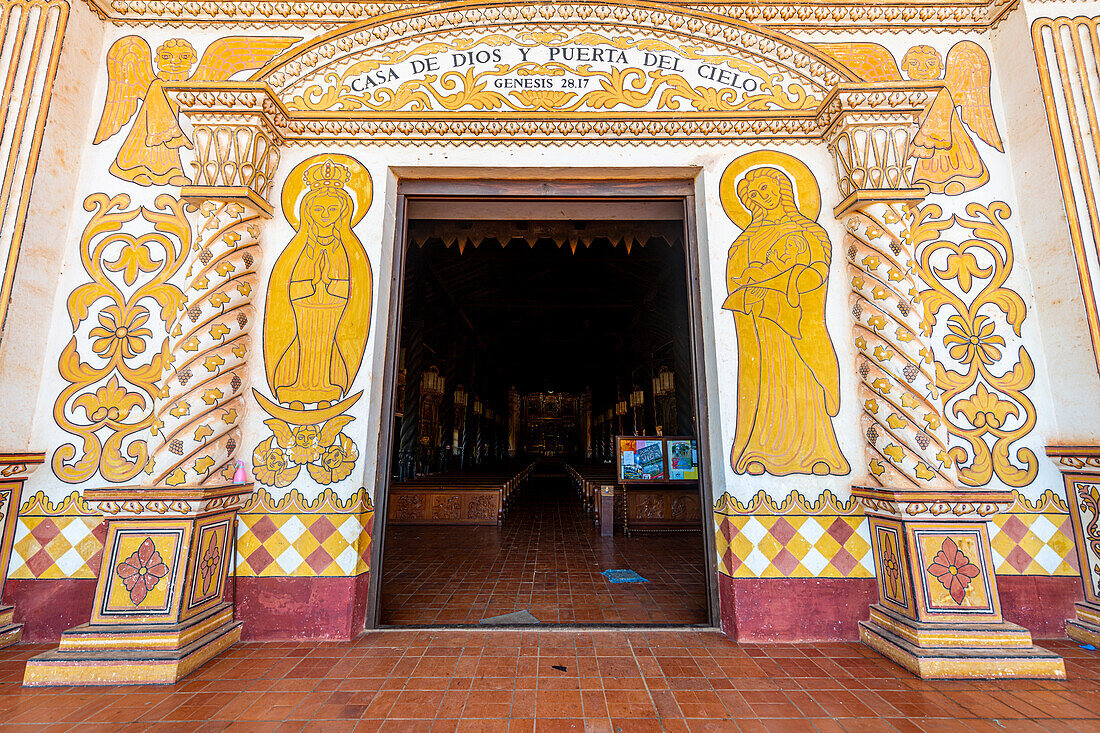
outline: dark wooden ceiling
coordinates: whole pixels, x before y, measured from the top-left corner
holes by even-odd
[[[503,392],[513,385],[522,392],[550,390],[577,392],[590,388],[606,397],[611,392],[647,382],[652,367],[673,366],[671,351],[674,328],[687,329],[687,292],[680,224],[662,221],[632,223],[635,235],[621,240],[623,222],[583,222],[586,244],[576,244],[574,222],[474,222],[464,247],[426,235],[433,222],[409,221],[410,240],[406,271],[404,314],[422,314],[426,368],[434,364],[450,376],[448,390],[458,383]],[[515,231],[515,238],[502,245],[505,231]],[[403,343],[408,343],[409,318],[405,317]],[[595,234],[604,230],[618,239],[614,242]],[[491,233],[498,239],[482,240],[482,233]]]

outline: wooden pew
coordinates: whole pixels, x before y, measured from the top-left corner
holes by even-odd
[[[599,506],[600,488],[606,486],[616,486],[614,467],[602,464],[574,466],[566,463],[567,471],[572,478],[584,506],[587,515],[593,517],[596,524],[600,525]]]
[[[535,464],[531,464],[510,470],[481,471],[476,473],[449,472],[419,477],[408,481],[391,483],[388,500],[387,521],[391,524],[499,525],[518,492],[528,478]]]
[[[624,531],[627,535],[639,531],[698,531],[702,530],[701,517],[701,505],[698,485],[694,484],[681,485],[625,486]]]
[[[697,484],[671,485],[667,484],[641,485],[621,485],[617,483],[613,465],[573,465],[567,464],[566,468],[584,504],[587,513],[600,525],[606,520],[622,526],[624,533],[655,531],[701,531],[701,506]],[[605,486],[614,486],[614,517],[600,517],[600,489]]]

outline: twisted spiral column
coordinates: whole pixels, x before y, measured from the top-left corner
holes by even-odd
[[[181,286],[187,300],[170,329],[169,354],[156,405],[154,429],[161,440],[153,452],[148,471],[154,485],[205,484],[211,485],[231,482],[241,441],[240,425],[244,414],[248,354],[251,348],[251,330],[257,318],[252,297],[258,285],[260,212],[239,203],[205,201],[200,208],[202,219]]]
[[[924,305],[920,302],[912,250],[908,241],[904,216],[898,202],[859,201],[842,216],[851,288],[850,300],[857,356],[862,429],[868,449],[870,475],[881,485],[952,489],[956,478],[947,451],[948,436],[935,379],[935,361],[920,329]]]

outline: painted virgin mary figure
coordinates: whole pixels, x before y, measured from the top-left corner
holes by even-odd
[[[851,470],[839,447],[831,421],[839,409],[839,365],[825,323],[826,286],[832,246],[824,229],[797,209],[791,179],[777,167],[751,169],[736,186],[737,197],[751,214],[751,222],[730,248],[727,265],[728,296],[722,307],[733,311],[738,340],[738,406],[731,462],[736,473],[784,475],[797,473],[846,474]]]
[[[307,404],[323,408],[345,397],[361,363],[369,325],[371,302],[371,275],[365,251],[351,227],[355,201],[344,188],[351,175],[347,167],[328,159],[308,168],[303,176],[310,189],[302,198],[298,208],[298,231],[274,264],[265,315],[265,351],[274,358],[265,359],[268,380],[278,402],[300,410]]]

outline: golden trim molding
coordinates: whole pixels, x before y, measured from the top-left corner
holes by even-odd
[[[1016,0],[913,0],[872,5],[854,0],[822,0],[817,2],[757,3],[747,0],[708,3],[696,2],[663,3],[665,14],[671,9],[690,14],[708,14],[789,31],[842,32],[857,30],[899,33],[918,31],[948,32],[988,30],[1001,21],[1016,5]],[[448,3],[416,2],[386,3],[364,3],[359,0],[333,0],[329,2],[256,2],[252,0],[227,0],[199,3],[188,0],[85,0],[101,18],[122,24],[179,27],[283,24],[301,27],[330,28],[398,13],[407,14],[445,8],[450,11],[462,8],[481,8],[485,3],[456,2]],[[565,4],[519,4],[515,9],[533,18],[572,17],[606,7],[634,8],[639,4],[593,3],[574,2]]]
[[[0,126],[0,154],[5,160],[0,196],[6,205],[0,212],[0,250],[3,254],[3,273],[0,285],[0,334],[2,334],[12,294],[17,263],[30,203],[33,183],[40,153],[70,5],[64,0],[8,0],[0,13],[2,41],[10,50],[4,70],[6,84],[3,90],[4,124]],[[14,125],[7,121],[14,116]]]

